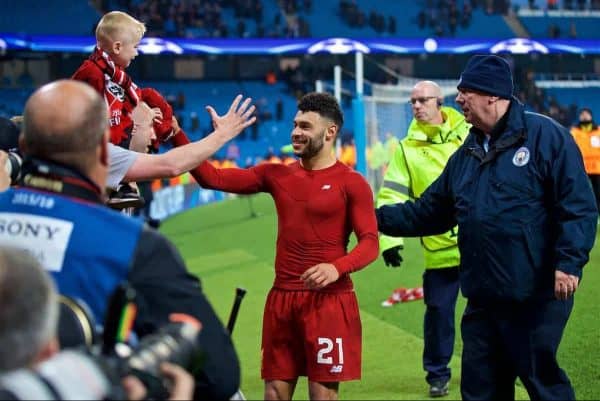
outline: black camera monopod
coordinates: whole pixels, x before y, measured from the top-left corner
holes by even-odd
[[[241,303],[247,291],[243,288],[237,286],[234,302],[227,326],[227,329],[231,336],[233,331]]]
[[[237,286],[236,290],[234,302],[227,326],[227,329],[231,336],[233,331],[241,303],[247,291],[243,288]],[[229,400],[246,400],[245,396],[241,390],[242,389],[238,389],[238,390]]]

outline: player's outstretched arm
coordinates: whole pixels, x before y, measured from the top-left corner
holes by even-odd
[[[211,106],[207,106],[207,110],[211,117],[215,130],[202,140],[191,143],[184,132],[179,126],[177,120],[173,117],[172,123],[173,133],[170,137],[172,142],[176,147],[162,154],[156,155],[140,154],[125,175],[125,181],[134,181],[177,176],[193,169],[211,156],[228,141],[238,135],[247,127],[254,123],[256,118],[252,116],[255,106],[251,104],[251,98],[243,100],[243,95],[238,95],[232,103],[227,113],[220,117]]]

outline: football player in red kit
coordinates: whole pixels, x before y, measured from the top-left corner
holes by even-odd
[[[265,400],[291,399],[299,376],[307,376],[309,381],[309,394],[311,399],[336,399],[340,381],[361,379],[361,325],[357,301],[349,274],[363,268],[378,257],[378,238],[376,221],[373,209],[373,194],[367,182],[362,176],[335,159],[333,147],[343,122],[343,115],[336,99],[326,93],[309,93],[300,100],[291,136],[294,152],[301,160],[290,165],[265,163],[248,169],[216,169],[205,161],[191,173],[202,187],[243,194],[269,192],[274,199],[278,215],[278,232],[274,284],[267,298],[263,318],[262,363],[261,373],[265,383]],[[359,242],[348,252],[349,237],[353,231]],[[215,128],[219,126],[219,118],[212,120]]]

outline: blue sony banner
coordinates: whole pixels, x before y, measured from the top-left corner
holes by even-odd
[[[428,53],[437,54],[498,53],[524,54],[533,53],[545,54],[554,53],[589,54],[600,54],[600,40],[543,39],[535,40],[523,38],[516,38],[492,40],[488,39],[463,39],[441,38],[408,39],[394,38],[359,39],[339,38],[273,39],[202,39],[158,38],[146,37],[140,42],[139,51],[144,54],[209,54],[266,55],[303,54],[344,54],[356,52],[371,53],[412,54]],[[0,33],[0,53],[8,51],[28,51],[90,53],[93,49],[95,42],[94,37],[58,36],[31,36]]]

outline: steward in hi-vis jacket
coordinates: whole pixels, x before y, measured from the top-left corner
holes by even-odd
[[[377,207],[388,204],[403,203],[410,199],[418,199],[427,188],[441,173],[451,155],[460,147],[467,136],[470,125],[466,123],[462,114],[450,107],[442,106],[441,89],[432,81],[421,81],[413,88],[410,101],[414,117],[409,127],[406,137],[400,141],[386,171],[382,187],[377,195]],[[430,396],[442,396],[447,394],[451,371],[448,365],[453,353],[455,333],[455,306],[459,289],[458,267],[460,260],[456,227],[445,233],[432,236],[420,237],[425,259],[425,271],[423,275],[423,284],[425,305],[423,368],[427,372],[426,379],[430,386]],[[386,266],[398,267],[402,261],[400,253],[403,248],[403,238],[380,235],[380,247]],[[383,304],[390,305],[398,301],[401,295],[395,293]]]

